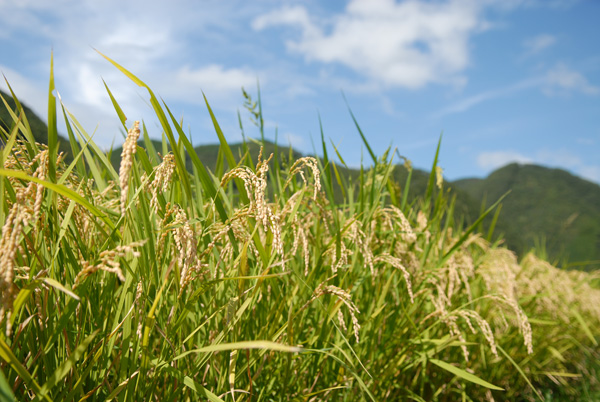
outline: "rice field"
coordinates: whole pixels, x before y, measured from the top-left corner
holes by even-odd
[[[0,186],[2,234],[0,244],[0,401],[281,401],[396,401],[519,401],[598,400],[600,396],[600,292],[597,273],[559,270],[533,253],[518,261],[514,254],[475,230],[487,214],[494,214],[498,202],[468,228],[454,217],[452,194],[445,190],[435,151],[427,191],[410,202],[409,183],[395,183],[392,176],[395,151],[376,156],[355,119],[357,131],[372,159],[355,180],[338,174],[342,156],[322,142],[322,157],[293,158],[289,149],[277,148],[273,154],[233,153],[206,101],[220,146],[218,168],[211,172],[198,158],[180,123],[145,83],[110,58],[106,59],[146,91],[163,132],[149,132],[143,122],[129,120],[108,88],[107,92],[127,134],[118,171],[110,164],[110,155],[98,147],[64,104],[56,104],[52,74],[49,91],[48,146],[35,143],[25,115],[14,109],[12,129],[2,132]],[[57,114],[65,116],[74,161],[68,165],[57,151]],[[257,127],[247,128],[263,133],[261,103],[249,102]],[[192,172],[185,169],[185,154],[192,158]],[[163,138],[158,150],[150,138]]]

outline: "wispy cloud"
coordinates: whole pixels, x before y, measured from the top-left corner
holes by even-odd
[[[226,68],[221,65],[212,64],[207,66],[195,68],[185,65],[173,74],[173,78],[167,78],[162,86],[163,88],[162,92],[167,96],[194,103],[198,102],[203,103],[202,93],[203,91],[210,100],[231,100],[232,96],[239,98],[242,87],[254,87],[258,78],[258,74],[249,69],[239,68]],[[267,80],[261,80],[263,85]]]
[[[464,112],[482,103],[499,98],[510,96],[522,91],[541,85],[545,80],[542,78],[531,78],[506,87],[487,91],[459,100],[452,104],[432,114],[433,118],[439,118],[447,115]]]
[[[525,49],[525,55],[534,55],[540,53],[545,50],[549,48],[555,44],[557,40],[556,36],[548,34],[541,34],[534,37],[528,39],[523,42],[523,46]]]
[[[351,0],[344,12],[334,18],[330,29],[323,24],[315,21],[304,6],[287,7],[267,13],[255,19],[253,23],[254,29],[260,30],[275,26],[292,26],[301,29],[301,39],[287,42],[288,50],[302,55],[309,61],[314,60],[325,63],[339,63],[372,80],[390,87],[417,89],[434,82],[456,84],[463,84],[466,79],[463,73],[469,62],[469,38],[486,27],[477,3],[465,1],[435,2],[421,2],[409,1],[398,3],[391,0],[375,0],[369,1]]]
[[[591,84],[580,72],[573,70],[563,63],[559,63],[546,74],[544,93],[551,95],[564,94],[574,92],[579,92],[588,95],[596,95],[600,94],[600,87]]]
[[[588,95],[596,95],[600,94],[600,87],[594,86],[580,73],[567,67],[564,63],[559,63],[541,76],[528,79],[506,87],[489,90],[459,100],[433,113],[431,117],[438,118],[453,114],[465,112],[482,103],[504,97],[513,96],[519,92],[533,88],[540,88],[544,94],[549,96],[569,94],[575,92],[582,93]]]

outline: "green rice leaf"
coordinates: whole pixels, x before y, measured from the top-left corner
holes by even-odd
[[[506,357],[517,370],[521,376],[527,383],[534,392],[538,397],[540,401],[544,401],[543,397],[540,393],[533,385],[529,379],[525,374],[521,368],[507,352],[499,345],[497,345],[497,349]]]
[[[53,93],[55,89],[54,83],[53,62],[53,53],[51,53],[50,68],[50,75],[48,97],[48,120],[47,124],[48,134],[48,174],[50,181],[55,182],[56,180],[56,162],[58,146],[58,132],[57,127],[56,104],[56,99]]]
[[[114,97],[112,93],[104,80],[102,80],[106,90],[108,93],[114,108],[124,128],[126,129],[126,122],[127,118],[124,113],[120,106]]]
[[[578,322],[586,335],[595,346],[598,346],[598,343],[595,338],[590,328],[584,319],[576,309],[572,308],[571,312]]]
[[[377,158],[371,147],[358,123],[358,122],[353,113],[343,92],[342,91],[342,95],[352,119],[358,131],[360,136],[368,151],[375,165],[377,164]]]
[[[0,339],[0,357],[6,362],[17,372],[19,376],[39,397],[43,397],[48,401],[52,401],[46,394],[35,380],[17,358],[13,353],[10,348],[6,343],[2,336]]]
[[[37,146],[30,126],[26,114],[25,116],[24,110],[18,98],[9,83],[5,76],[3,75],[8,88],[15,103],[19,113],[18,117],[9,106],[6,100],[2,97],[3,102],[12,119],[19,128],[19,129],[24,136],[26,140],[26,145],[29,151],[35,151],[34,153],[38,153]]]
[[[429,359],[430,362],[447,371],[453,374],[466,380],[481,386],[494,390],[503,390],[505,389],[496,386],[468,372],[450,364],[440,360],[436,359]]]
[[[425,198],[425,203],[430,202],[436,180],[436,170],[438,162],[439,154],[441,146],[442,136],[441,133],[439,138],[433,163],[429,177]]]
[[[43,282],[52,287],[62,292],[79,301],[81,299],[77,295],[56,280],[46,277],[48,278],[43,278]]]
[[[184,385],[191,389],[203,397],[204,397],[213,402],[224,402],[223,400],[213,393],[209,391],[201,385],[188,376],[184,376]]]
[[[262,341],[246,341],[231,343],[227,343],[217,344],[187,351],[175,357],[173,361],[178,360],[190,354],[210,353],[214,352],[244,349],[262,349],[282,352],[297,353],[302,352],[303,348],[285,345],[269,341]]]
[[[11,388],[7,381],[2,369],[0,369],[0,401],[5,402],[16,402],[16,400]]]

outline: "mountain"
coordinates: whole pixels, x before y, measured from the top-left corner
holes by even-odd
[[[454,184],[476,200],[486,200],[487,204],[493,203],[508,190],[512,192],[502,201],[502,209],[497,226],[497,231],[503,232],[507,246],[521,255],[533,248],[544,247],[550,262],[579,262],[600,260],[600,186],[562,170],[533,165],[522,165],[514,163],[496,170],[484,179],[473,178],[454,181]]]

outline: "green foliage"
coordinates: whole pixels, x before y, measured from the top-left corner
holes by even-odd
[[[57,160],[51,176],[50,148],[35,144],[32,128],[22,122],[23,110],[18,104],[3,132],[7,145],[0,154],[5,169],[0,170],[2,233],[0,252],[0,396],[9,400],[209,400],[213,401],[286,400],[411,400],[423,401],[474,400],[594,399],[600,393],[598,335],[600,324],[600,291],[593,286],[594,274],[559,270],[531,253],[519,264],[512,252],[488,243],[476,230],[485,216],[461,219],[457,198],[437,174],[436,156],[431,175],[394,165],[390,151],[379,157],[373,154],[373,165],[350,171],[335,148],[328,149],[323,130],[321,134],[322,158],[303,157],[266,141],[229,145],[212,115],[219,146],[200,156],[168,109],[134,74],[106,58],[138,85],[146,89],[164,135],[162,142],[152,142],[144,124],[131,124],[123,147],[107,155],[90,140],[88,133],[61,103],[61,112],[67,117],[72,163]],[[260,94],[256,105],[246,91],[247,108],[263,136]],[[125,115],[107,87],[108,95],[119,117]],[[367,138],[354,119],[365,146],[370,149]],[[484,212],[493,217],[494,207]]]

